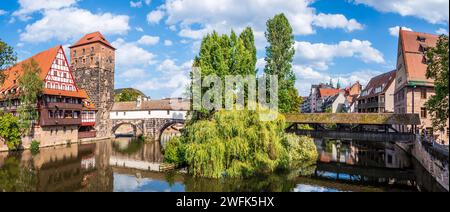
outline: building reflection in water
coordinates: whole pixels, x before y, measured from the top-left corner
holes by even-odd
[[[424,190],[429,191],[441,191],[439,187],[422,167],[394,144],[374,143],[347,141],[330,141],[316,140],[319,156],[317,164],[288,172],[254,177],[250,179],[228,179],[216,180],[195,178],[185,175],[155,172],[156,166],[163,161],[160,142],[154,142],[146,143],[130,139],[117,139],[113,141],[108,140],[91,144],[87,144],[41,149],[40,153],[34,156],[28,151],[17,153],[0,153],[0,191],[92,191],[96,192],[123,191],[245,191],[249,192],[268,191],[404,191]]]

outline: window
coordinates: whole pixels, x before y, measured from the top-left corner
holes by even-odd
[[[57,71],[54,71],[53,74],[55,76],[57,76]]]
[[[426,88],[422,88],[421,91],[421,97],[422,99],[426,99],[427,97],[427,89]]]
[[[392,155],[388,155],[388,163],[391,164],[392,164],[393,160],[393,159]]]
[[[91,47],[91,52],[94,52],[94,47]]]
[[[427,118],[427,112],[426,108],[421,108],[421,118]]]
[[[170,115],[170,111],[168,109],[167,111],[167,115]]]
[[[77,54],[76,50],[74,50],[73,57],[76,57],[76,52]]]
[[[87,63],[86,62],[85,58],[84,60],[83,58],[83,64]]]
[[[75,58],[75,64],[79,63],[78,62],[77,58],[76,60]]]
[[[426,40],[426,38],[421,36],[417,36],[417,40],[420,42],[425,42]]]
[[[85,49],[84,48],[82,50],[84,56],[85,52]]]
[[[126,116],[126,112],[123,112],[123,115]]]
[[[64,73],[63,76],[63,78],[67,78],[67,73]]]
[[[93,62],[94,64],[94,58],[92,57],[90,59],[92,64]]]

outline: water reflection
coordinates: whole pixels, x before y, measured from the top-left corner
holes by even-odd
[[[104,141],[95,143],[43,149],[39,154],[33,156],[29,151],[17,153],[0,153],[0,191],[114,191],[118,192],[141,191],[157,191],[162,192],[187,191],[191,192],[206,191],[216,192],[221,191],[232,192],[236,191],[257,192],[263,191],[284,192],[327,192],[370,191],[441,191],[441,187],[428,175],[421,166],[395,145],[391,144],[326,140],[316,140],[319,156],[317,164],[286,172],[254,177],[247,179],[227,179],[215,180],[194,178],[190,176],[180,174],[155,172],[163,159],[160,142],[144,142],[128,138],[121,138],[111,141]]]

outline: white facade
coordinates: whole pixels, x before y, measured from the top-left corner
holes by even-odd
[[[348,104],[347,100],[345,96],[342,92],[340,92],[334,101],[332,105],[332,113],[335,113],[342,112],[344,108],[346,108]]]
[[[123,120],[150,119],[173,119],[186,120],[187,115],[188,111],[183,111],[161,110],[143,110],[141,111],[116,111],[110,112],[110,118],[113,120]]]

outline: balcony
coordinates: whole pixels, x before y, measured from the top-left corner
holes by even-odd
[[[51,109],[56,109],[56,108],[60,109],[75,110],[82,110],[83,106],[82,104],[62,103],[64,102],[49,102],[51,103],[47,103],[44,105],[42,106]]]
[[[358,109],[363,109],[378,108],[383,108],[385,107],[385,103],[379,102],[368,102],[370,103],[366,103],[358,104]]]
[[[40,124],[40,126],[60,126],[77,125],[81,125],[81,118],[47,118],[41,117]]]
[[[96,137],[96,131],[86,131],[80,132],[79,130],[78,135],[78,139],[94,138]]]

